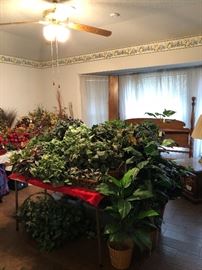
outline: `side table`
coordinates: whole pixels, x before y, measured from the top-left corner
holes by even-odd
[[[176,163],[185,167],[191,167],[193,170],[193,175],[192,175],[185,177],[182,178],[183,191],[183,195],[187,198],[196,203],[201,202],[202,202],[202,163],[199,163],[199,159],[195,158],[182,158],[184,159],[179,159],[175,160]]]

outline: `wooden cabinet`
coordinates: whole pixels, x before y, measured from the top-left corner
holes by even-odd
[[[184,158],[186,159],[182,159],[176,160],[177,164],[179,164],[186,167],[190,167],[192,168],[194,173],[192,176],[184,177],[182,179],[183,191],[183,195],[189,199],[194,202],[202,202],[202,164],[198,162],[198,159],[194,158]]]

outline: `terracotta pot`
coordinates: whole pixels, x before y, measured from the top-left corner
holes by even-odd
[[[119,269],[125,269],[129,268],[129,267],[131,263],[133,251],[133,242],[131,241],[127,241],[126,244],[126,249],[120,250],[118,250],[114,248],[108,243],[109,252],[110,256],[111,263],[114,268]]]

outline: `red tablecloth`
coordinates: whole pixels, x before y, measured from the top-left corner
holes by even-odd
[[[13,173],[9,175],[9,179],[14,180],[21,182],[25,182],[33,185],[36,186],[40,187],[44,189],[51,190],[56,192],[60,192],[64,194],[79,198],[96,207],[98,206],[100,202],[104,197],[103,195],[98,192],[90,190],[86,188],[70,186],[53,187],[52,185],[47,183],[43,183],[41,180],[34,178],[32,178],[26,179],[26,177],[18,173]]]

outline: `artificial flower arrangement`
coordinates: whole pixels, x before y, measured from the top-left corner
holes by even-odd
[[[51,131],[57,122],[59,117],[58,113],[50,112],[41,107],[37,107],[34,111],[28,113],[28,115],[23,117],[17,121],[13,128],[9,123],[11,123],[5,119],[3,112],[0,116],[0,150],[5,151],[18,150],[24,148],[27,143],[30,139],[34,137],[42,134],[45,132]],[[67,117],[64,113],[62,117]],[[12,124],[13,126],[13,121]]]

